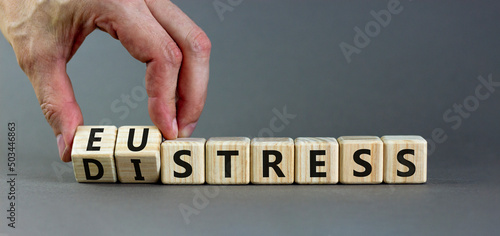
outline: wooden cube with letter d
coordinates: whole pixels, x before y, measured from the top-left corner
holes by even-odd
[[[76,180],[79,182],[116,182],[116,172],[115,167],[114,152],[117,130],[116,126],[79,126],[76,131],[73,143],[71,156]]]

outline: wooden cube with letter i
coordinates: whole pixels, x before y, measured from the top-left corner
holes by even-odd
[[[116,176],[114,155],[114,151],[117,129],[115,126],[79,126],[76,131],[73,143],[71,155],[72,159],[75,177],[78,182],[116,182]]]
[[[123,183],[153,183],[158,181],[160,172],[160,147],[162,140],[161,132],[154,126],[121,126],[118,130],[115,152],[115,158],[118,180]]]

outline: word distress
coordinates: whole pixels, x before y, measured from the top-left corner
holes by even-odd
[[[246,137],[214,137],[207,140],[203,138],[180,138],[173,140],[163,140],[161,133],[155,126],[123,126],[118,129],[114,126],[79,126],[74,137],[72,156],[75,177],[78,182],[129,183],[155,183],[160,182],[164,184],[257,184],[379,184],[383,182],[390,184],[418,184],[427,182],[427,141],[420,136],[399,135],[373,136],[342,136],[337,139],[332,137],[299,137],[294,140],[290,138],[256,138],[250,139]]]

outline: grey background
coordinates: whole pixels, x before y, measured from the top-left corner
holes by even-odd
[[[500,4],[496,1],[401,1],[402,12],[391,19],[359,54],[353,54],[351,63],[347,62],[339,47],[341,41],[353,45],[354,27],[362,28],[373,19],[369,11],[387,9],[387,1],[244,1],[220,19],[210,1],[175,1],[210,37],[213,45],[209,91],[205,109],[193,136],[202,137],[231,136],[257,137],[274,116],[273,109],[281,110],[285,107],[295,118],[274,136],[318,136],[416,134],[430,139],[435,128],[443,129],[447,138],[429,153],[428,183],[424,185],[395,185],[357,186],[339,185],[317,186],[179,186],[76,183],[69,164],[60,163],[53,133],[43,116],[29,82],[18,66],[13,51],[4,38],[0,38],[0,167],[1,188],[0,235],[136,235],[140,234],[273,235],[405,234],[414,235],[498,235],[500,211],[500,164],[498,151],[500,94],[494,92],[455,129],[443,119],[444,112],[475,93],[479,75],[499,82],[500,36]],[[131,58],[118,42],[102,32],[93,32],[69,64],[68,69],[86,124],[97,124],[105,119],[116,126],[151,124],[147,110],[147,100],[141,100],[126,118],[111,109],[112,102],[143,84],[145,66]],[[9,121],[16,121],[18,138],[17,229],[6,228],[7,205],[6,160],[6,128]],[[193,207],[196,192],[218,192],[187,224],[179,210],[180,203]]]

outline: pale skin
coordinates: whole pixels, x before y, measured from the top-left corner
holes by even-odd
[[[132,56],[148,66],[145,74],[149,114],[153,122],[167,139],[191,136],[205,104],[209,74],[209,62],[211,43],[204,31],[199,27],[173,3],[167,0],[0,0],[0,30],[13,48],[20,66],[31,82],[45,117],[52,128],[56,137],[60,158],[66,162],[71,161],[71,148],[76,127],[83,124],[83,117],[74,95],[72,85],[66,70],[66,65],[89,34],[96,29],[101,29],[120,41]]]

